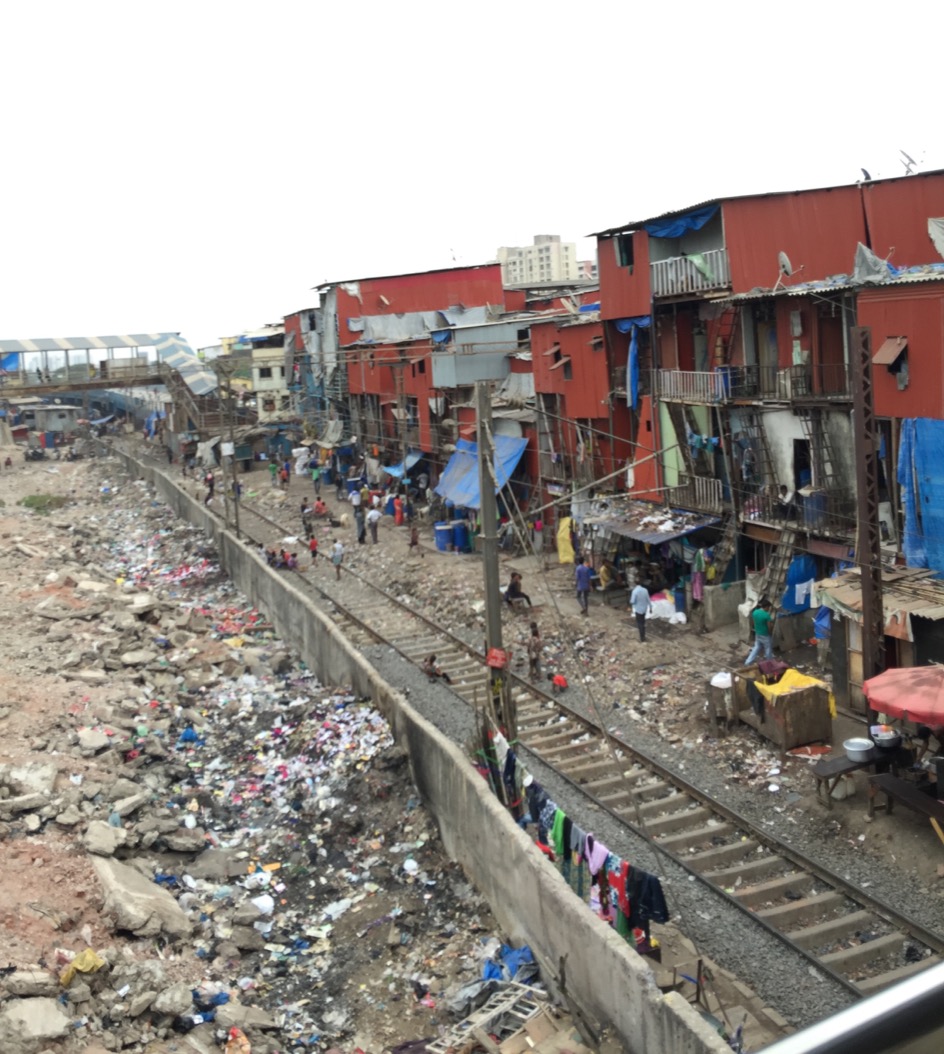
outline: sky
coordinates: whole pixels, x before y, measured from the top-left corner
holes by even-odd
[[[578,259],[592,253],[591,232],[718,196],[856,182],[864,166],[874,178],[902,175],[901,148],[928,170],[944,166],[944,142],[940,134],[936,4],[920,0],[899,6],[796,0],[789,4],[595,2],[376,2],[149,0],[2,4],[3,76],[0,236],[0,338],[26,338],[177,330],[198,348],[318,304],[313,287],[322,282],[487,262],[500,245],[529,244],[536,233],[557,233],[578,244]]]

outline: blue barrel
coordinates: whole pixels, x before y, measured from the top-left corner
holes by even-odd
[[[449,551],[452,540],[452,525],[447,522],[439,522],[434,525],[434,530],[435,542],[437,550],[444,552]]]
[[[452,524],[452,540],[455,551],[465,553],[470,551],[470,537],[468,523],[466,520],[455,520]]]
[[[326,485],[331,485],[332,481],[332,470],[326,467],[321,469],[320,476],[320,481]]]
[[[684,583],[683,583],[676,586],[674,592],[674,599],[676,611],[684,613],[686,610],[686,591]]]
[[[390,495],[387,499],[384,507],[384,511],[385,515],[393,516],[395,511],[394,504],[394,496]]]

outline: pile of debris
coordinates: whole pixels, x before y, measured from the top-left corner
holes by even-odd
[[[325,686],[275,638],[269,622],[232,589],[203,538],[150,497],[144,485],[101,484],[108,494],[107,516],[79,499],[68,523],[29,518],[30,552],[10,549],[0,563],[0,583],[38,583],[8,615],[23,625],[27,669],[63,703],[29,729],[28,753],[0,767],[0,829],[7,845],[2,883],[20,899],[7,907],[7,968],[0,972],[0,1049],[6,1054],[84,1050],[93,1042],[106,1050],[214,1050],[229,1042],[233,1054],[323,1049],[340,1043],[374,1051],[440,1035],[470,1008],[468,985],[481,985],[497,943],[486,941],[498,929],[485,903],[443,853],[435,826],[415,795],[406,756],[396,748],[382,715],[344,690]],[[50,889],[29,891],[29,872],[57,875]],[[26,930],[25,916],[41,916],[45,928]]]

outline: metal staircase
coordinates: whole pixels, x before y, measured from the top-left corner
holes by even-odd
[[[697,433],[698,425],[694,418],[692,408],[686,404],[669,401],[664,403],[669,415],[685,467],[686,473],[689,477],[697,476],[710,478],[714,476],[713,468],[707,451],[700,450],[693,456],[688,440],[689,433]]]
[[[713,546],[713,553],[712,566],[715,572],[714,583],[719,585],[726,571],[737,550],[738,528],[737,520],[735,514],[729,514],[726,519],[721,539]]]
[[[781,607],[788,571],[793,558],[797,532],[795,527],[785,525],[781,530],[777,545],[764,571],[759,588],[759,596],[769,601],[772,614],[776,615]]]
[[[825,501],[818,507],[807,502],[805,509],[805,519],[808,525],[823,528],[838,526],[847,533],[852,534],[855,528],[854,503],[850,498],[851,491],[846,482],[825,422],[824,411],[821,407],[794,407],[794,413],[799,419],[805,436],[809,443],[814,487],[825,495]],[[821,507],[822,517],[818,514]]]
[[[737,306],[725,310],[716,318],[709,321],[707,329],[708,350],[711,362],[716,366],[731,364],[734,348],[740,327],[741,311]]]

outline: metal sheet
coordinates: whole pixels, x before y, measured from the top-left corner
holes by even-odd
[[[890,337],[885,340],[879,349],[873,356],[872,360],[873,364],[889,366],[893,364],[902,353],[907,350],[908,344],[907,338],[902,336]]]

